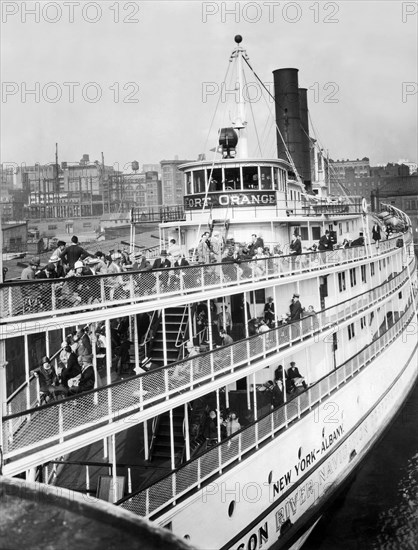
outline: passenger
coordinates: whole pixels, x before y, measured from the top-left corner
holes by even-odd
[[[145,256],[143,252],[137,252],[135,255],[135,261],[133,264],[133,270],[135,271],[139,271],[144,272],[149,271],[153,268],[152,267],[150,263]]]
[[[81,374],[78,383],[74,382],[69,388],[69,395],[75,395],[87,391],[94,389],[95,381],[95,375],[93,366],[91,362],[83,358],[79,357],[78,361],[81,366]]]
[[[364,239],[363,232],[360,232],[358,238],[352,241],[350,246],[353,247],[360,246],[364,246]]]
[[[276,379],[274,383],[273,384],[271,391],[271,409],[274,409],[284,404],[284,399],[285,391],[284,393],[283,383],[281,379]]]
[[[318,247],[318,249],[319,251],[323,251],[330,250],[330,247],[329,230],[326,230],[324,236],[323,234],[319,240]]]
[[[100,251],[97,251],[95,255],[99,262],[96,266],[96,274],[106,274],[108,271],[106,262],[105,258],[106,258],[104,253]]]
[[[60,360],[63,365],[60,375],[61,384],[68,389],[70,380],[80,375],[81,373],[81,368],[79,364],[77,355],[71,348],[67,341],[64,341],[61,346],[62,350],[60,354]]]
[[[200,241],[197,247],[197,255],[199,263],[208,264],[210,259],[210,250],[209,233],[205,232],[202,236]]]
[[[171,259],[172,259],[177,255],[181,255],[181,250],[179,244],[178,246],[175,239],[170,239],[168,249],[168,254]]]
[[[211,238],[210,243],[211,252],[215,255],[216,261],[218,263],[221,261],[222,255],[224,248],[224,243],[223,239],[218,231],[214,231]]]
[[[171,263],[169,259],[168,260],[168,255],[167,251],[163,249],[160,253],[159,257],[155,259],[152,268],[154,270],[159,270],[171,267]],[[167,291],[168,285],[169,275],[169,271],[165,270],[158,274],[160,284],[160,288],[163,292]]]
[[[211,410],[205,422],[203,432],[204,436],[208,442],[208,444],[212,444],[217,442],[218,438],[217,421],[217,416],[215,411]]]
[[[256,234],[252,234],[251,237],[251,241],[248,245],[248,253],[250,257],[253,257],[256,253],[257,250],[260,246],[263,250],[264,248],[264,243],[263,239]]]
[[[51,257],[50,262],[61,261],[61,257],[66,247],[66,243],[64,241],[60,240],[57,243],[57,247],[54,251]],[[62,261],[61,264],[62,266]]]
[[[268,297],[267,301],[264,307],[264,320],[267,325],[271,328],[274,327],[275,314],[273,298],[272,296]]]
[[[220,329],[219,331],[219,335],[221,339],[223,347],[228,345],[233,344],[233,340],[231,336],[223,329]]]
[[[229,282],[233,281],[237,279],[237,269],[234,264],[236,263],[234,256],[233,250],[230,248],[226,248],[224,256],[221,261],[222,265],[222,271],[225,281]]]
[[[35,274],[38,269],[40,264],[40,259],[37,257],[35,257],[29,261],[29,265],[21,271],[21,280],[31,280],[35,279]]]
[[[225,422],[226,429],[226,433],[227,437],[229,437],[241,429],[241,426],[238,420],[236,413],[231,411],[227,418]]]
[[[66,267],[67,272],[73,269],[77,261],[82,260],[90,255],[78,244],[78,240],[77,236],[73,235],[71,239],[71,245],[67,246],[61,255],[61,258]]]
[[[41,360],[41,366],[32,370],[30,373],[36,375],[39,379],[39,384],[41,396],[47,401],[55,399],[55,395],[59,385],[58,377],[54,368],[51,364],[48,356],[44,356]]]
[[[299,300],[300,296],[297,292],[293,296],[291,304],[289,309],[290,309],[289,321],[292,323],[292,322],[300,320],[302,317],[303,308]]]
[[[268,327],[264,321],[265,320],[260,320],[259,322],[258,329],[258,333],[260,334],[264,333],[269,332],[269,328]]]
[[[301,239],[299,234],[295,232],[293,235],[293,238],[290,244],[290,254],[297,256],[302,254],[302,250]]]
[[[267,257],[264,253],[262,247],[258,247],[254,256],[253,255],[254,264],[253,262],[254,269],[254,273],[256,277],[264,277],[266,273],[266,269],[267,265],[266,263]]]
[[[304,377],[300,373],[294,362],[291,362],[286,374],[287,374],[287,378],[289,387],[289,391],[294,391],[298,387],[303,386],[307,390],[307,385]]]

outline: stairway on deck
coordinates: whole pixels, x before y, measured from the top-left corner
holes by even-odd
[[[175,307],[166,309],[165,314],[165,334],[167,350],[167,364],[173,363],[179,359],[179,354],[180,348],[176,346],[176,342],[183,343],[183,338],[178,338],[180,332],[185,333],[188,325],[188,315],[184,307]],[[156,333],[153,343],[151,355],[152,357],[152,363],[154,368],[164,366],[163,331],[163,323],[161,322]]]
[[[150,460],[159,459],[166,460],[171,458],[170,425],[170,416],[168,411],[158,417],[156,427],[154,431],[150,451]],[[173,409],[173,435],[175,462],[176,466],[178,466],[182,463],[185,444],[183,429],[184,419],[184,406],[181,406]]]

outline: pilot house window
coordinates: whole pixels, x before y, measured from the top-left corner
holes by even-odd
[[[264,167],[264,166],[260,168],[261,180],[261,189],[266,190],[272,190],[272,186],[271,167]]]
[[[258,166],[247,166],[242,168],[243,176],[243,186],[244,190],[253,189],[258,189]]]

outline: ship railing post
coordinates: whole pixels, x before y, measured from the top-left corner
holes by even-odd
[[[297,398],[298,415],[298,419],[300,419],[301,414],[300,397],[299,395]]]
[[[132,480],[131,469],[129,466],[127,470],[128,484],[128,493],[132,493]]]
[[[48,464],[46,464],[43,468],[43,476],[42,482],[46,484],[48,484],[49,475],[49,471]]]
[[[285,403],[284,408],[284,414],[285,426],[287,429],[288,425],[288,412],[287,407],[288,409],[288,403]]]
[[[222,445],[218,445],[218,460],[219,470],[219,474],[222,474],[222,469],[223,471],[222,464]]]
[[[150,513],[150,492],[149,488],[146,489],[145,500],[145,516],[148,517],[149,517]]]
[[[102,304],[106,303],[105,285],[105,282],[104,277],[101,277],[100,280],[100,286],[101,300]]]
[[[172,476],[172,491],[173,499],[174,499],[172,503],[174,506],[176,503],[176,472],[173,472],[171,478]]]
[[[86,492],[89,497],[90,493],[90,478],[89,465],[85,465],[85,476],[86,482],[85,480],[86,486]]]
[[[205,290],[205,281],[204,272],[204,268],[202,265],[200,268],[200,273],[201,291],[204,292]],[[221,278],[219,276],[219,280],[218,284],[222,283],[221,282]],[[217,265],[216,267],[218,267]]]
[[[51,303],[52,311],[55,311],[56,309],[56,291],[57,285],[55,284],[51,284]]]
[[[274,439],[274,432],[275,434],[274,425],[274,411],[271,411],[270,415],[271,431],[271,438]]]
[[[8,292],[8,306],[9,316],[13,316],[13,306],[12,291],[12,287],[9,287]],[[23,305],[24,307],[24,303],[23,301]]]
[[[165,399],[168,400],[169,398],[169,382],[168,373],[168,369],[164,369],[164,376],[165,394]]]
[[[210,353],[209,357],[210,359],[210,367],[211,377],[211,381],[214,381],[215,377],[214,368],[214,353]]]
[[[184,273],[182,269],[179,269],[179,273],[180,287],[180,293],[183,294],[184,292],[185,287],[184,280]]]
[[[129,274],[129,281],[130,297],[132,301],[135,299],[135,291],[133,274]]]
[[[144,407],[143,401],[144,399],[143,379],[142,375],[139,379],[139,407],[140,411],[143,411]]]
[[[201,486],[201,459],[200,456],[197,460],[197,486],[199,490]]]
[[[242,459],[242,433],[239,433],[238,440],[238,460],[241,461]]]
[[[60,437],[59,438],[60,443],[63,443],[64,439],[64,432],[63,413],[63,407],[61,403],[58,407],[58,428]]]
[[[331,391],[330,386],[330,376],[327,377],[328,393],[327,391],[328,395],[330,395]]]

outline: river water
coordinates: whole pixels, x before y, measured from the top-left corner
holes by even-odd
[[[418,544],[418,384],[416,384],[402,410],[382,438],[363,462],[351,484],[333,504],[328,512],[321,520],[302,550],[417,550]]]

